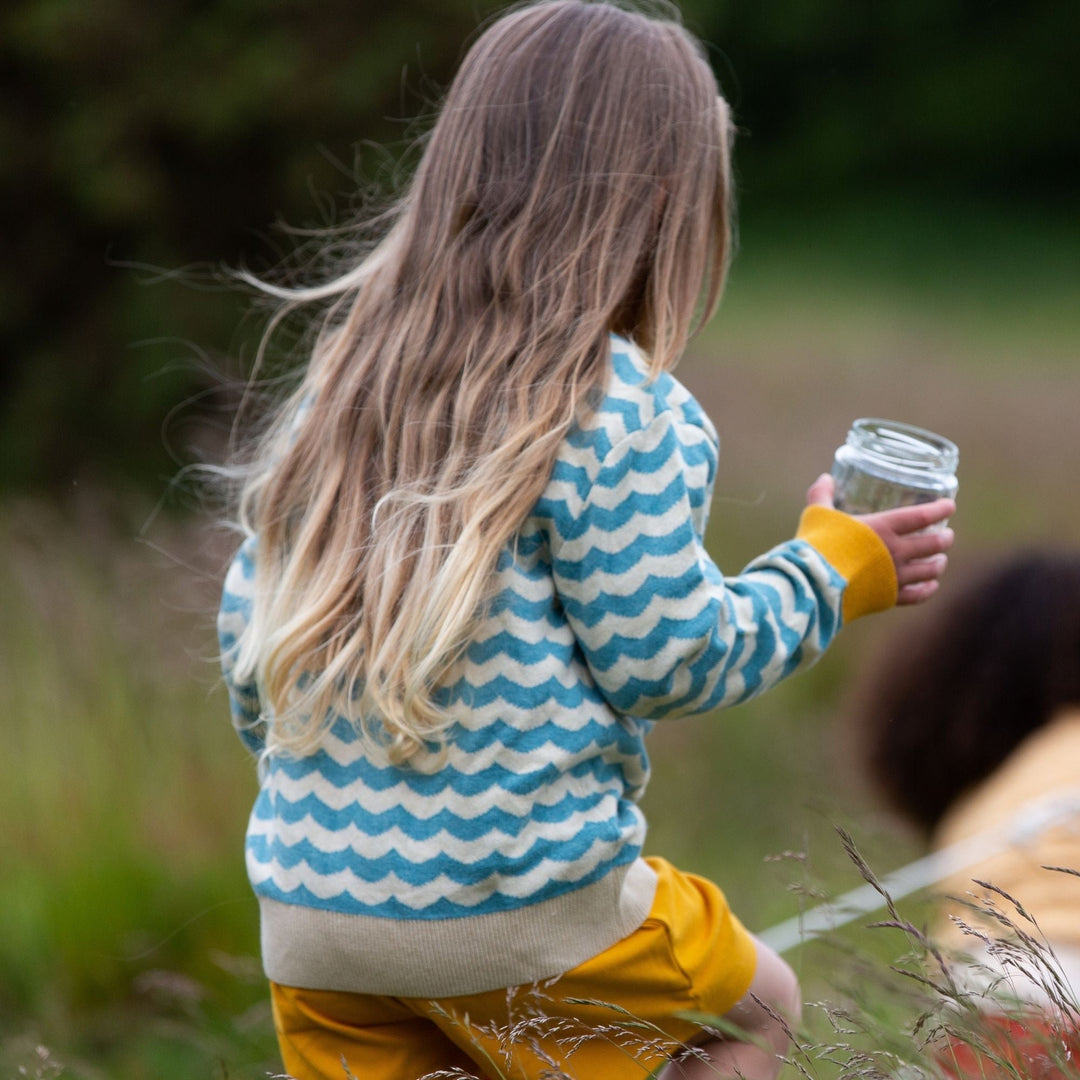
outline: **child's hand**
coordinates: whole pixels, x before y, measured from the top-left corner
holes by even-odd
[[[941,500],[856,516],[878,534],[892,556],[896,570],[899,589],[897,603],[901,605],[917,604],[929,599],[938,589],[939,581],[947,566],[946,551],[953,545],[954,533],[948,526],[931,531],[924,531],[955,514],[956,506],[952,499]],[[834,482],[830,474],[824,474],[808,489],[807,504],[833,507]]]

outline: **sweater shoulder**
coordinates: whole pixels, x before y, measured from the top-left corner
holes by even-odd
[[[599,467],[614,447],[647,430],[659,421],[667,420],[677,429],[690,431],[694,440],[705,442],[714,458],[718,450],[718,438],[715,428],[693,395],[681,382],[668,372],[652,375],[647,360],[632,342],[612,335],[610,372],[603,397],[593,412],[569,434],[561,456],[587,468],[592,463]]]

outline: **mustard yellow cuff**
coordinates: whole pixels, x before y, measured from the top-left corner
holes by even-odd
[[[813,505],[803,510],[796,536],[814,547],[847,582],[842,601],[842,616],[845,623],[864,615],[888,609],[897,602],[898,584],[894,563],[886,545],[870,527],[850,515],[825,506]]]

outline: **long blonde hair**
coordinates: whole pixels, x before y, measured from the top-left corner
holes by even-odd
[[[634,340],[650,358],[654,373],[671,367],[719,299],[730,249],[730,118],[701,48],[680,25],[601,2],[549,0],[515,9],[490,25],[468,52],[446,96],[410,186],[397,205],[383,240],[351,269],[322,286],[280,293],[287,309],[313,301],[327,305],[305,374],[250,458],[240,501],[240,521],[258,542],[254,613],[238,647],[237,669],[257,676],[270,722],[268,746],[297,754],[313,752],[337,716],[346,715],[400,763],[442,738],[452,719],[438,691],[467,647],[490,600],[496,565],[547,485],[560,441],[603,395],[613,330]]]

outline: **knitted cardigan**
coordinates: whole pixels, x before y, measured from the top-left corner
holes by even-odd
[[[247,870],[261,906],[263,964],[269,978],[290,986],[413,996],[440,996],[478,992],[554,976],[608,947],[641,924],[651,905],[656,877],[640,856],[646,825],[638,804],[650,774],[644,739],[653,721],[712,710],[744,701],[821,656],[845,620],[894,603],[897,583],[888,551],[868,526],[821,506],[805,511],[797,537],[755,560],[736,577],[724,578],[703,545],[719,446],[714,428],[690,393],[669,374],[650,379],[644,360],[631,343],[613,338],[610,382],[600,407],[562,443],[545,492],[498,563],[496,599],[446,688],[451,702],[466,707],[452,728],[442,760],[433,750],[402,766],[392,765],[341,717],[316,753],[297,758],[278,753],[264,756],[246,840]],[[220,641],[234,724],[252,752],[262,755],[266,720],[258,684],[233,664],[253,604],[257,537],[247,537],[228,571],[219,618]]]

